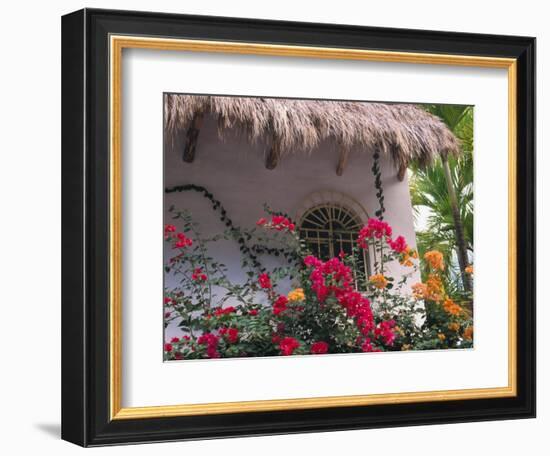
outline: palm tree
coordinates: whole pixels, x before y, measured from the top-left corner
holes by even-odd
[[[462,142],[463,154],[460,158],[443,157],[430,168],[423,170],[413,166],[413,175],[411,181],[412,204],[417,214],[423,209],[428,211],[427,231],[418,235],[419,249],[439,249],[446,255],[447,264],[452,264],[453,251],[458,259],[459,271],[454,271],[454,275],[459,277],[465,292],[471,292],[471,280],[464,271],[469,262],[469,252],[473,252],[473,110],[471,106],[439,105],[429,105],[424,107],[431,113],[440,117]]]

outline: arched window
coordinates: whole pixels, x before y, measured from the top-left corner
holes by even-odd
[[[327,260],[338,255],[343,252],[347,255],[352,254],[353,249],[357,244],[358,233],[363,225],[360,218],[350,209],[342,205],[330,203],[324,203],[311,208],[304,213],[301,219],[299,228],[300,236],[305,242],[312,254],[323,260]],[[370,264],[367,251],[364,251],[354,272],[360,271],[364,274],[370,275]]]

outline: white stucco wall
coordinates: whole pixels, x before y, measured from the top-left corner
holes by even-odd
[[[342,176],[337,176],[335,171],[338,159],[334,144],[327,143],[308,154],[298,151],[283,158],[274,170],[265,169],[265,155],[268,149],[266,144],[251,144],[236,137],[219,140],[215,120],[206,117],[198,139],[196,157],[193,163],[185,163],[182,159],[183,146],[165,152],[165,187],[192,183],[207,188],[222,204],[235,224],[244,228],[251,228],[259,218],[265,215],[262,208],[264,203],[268,203],[274,210],[281,210],[293,216],[299,213],[304,203],[312,193],[323,191],[334,191],[346,194],[357,201],[372,217],[378,206],[372,172],[372,154],[356,150],[351,151],[347,166]],[[393,227],[394,235],[403,235],[412,247],[416,244],[410,195],[407,179],[401,182],[396,177],[397,173],[388,159],[383,156],[380,160],[386,211],[385,218]],[[173,223],[167,209],[172,205],[179,209],[188,209],[199,224],[204,234],[221,233],[225,228],[219,218],[219,213],[213,211],[208,201],[200,194],[193,192],[178,192],[165,195],[165,223]],[[239,280],[244,276],[240,268],[240,253],[236,242],[219,242],[213,255],[230,268],[230,279]],[[404,270],[398,263],[388,265],[388,275],[400,276]],[[172,277],[166,277],[166,286],[175,285]],[[168,327],[167,336],[178,329]],[[420,281],[418,275],[408,282]],[[170,249],[166,249],[165,256],[170,255]]]

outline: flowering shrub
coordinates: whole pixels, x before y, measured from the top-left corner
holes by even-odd
[[[471,347],[473,339],[473,326],[469,314],[445,293],[440,274],[443,269],[443,256],[434,250],[423,257],[431,272],[427,282],[414,284],[412,295],[406,291],[407,281],[418,268],[418,256],[402,236],[392,237],[392,227],[385,222],[373,218],[360,230],[356,247],[351,255],[341,255],[324,261],[310,254],[296,232],[295,225],[289,218],[268,210],[269,217],[259,219],[255,228],[249,231],[233,229],[222,234],[205,238],[187,212],[173,214],[182,230],[171,224],[165,226],[165,240],[173,253],[164,270],[178,284],[165,290],[165,327],[172,323],[179,326],[182,335],[166,341],[164,347],[165,359],[169,360],[232,357],[368,352],[439,348]],[[246,278],[237,284],[229,280],[227,267],[209,255],[209,245],[221,241],[238,239],[240,243],[253,242],[271,251],[283,252],[289,264],[267,270],[243,255],[241,266]],[[368,277],[353,268],[367,247],[374,257],[375,273]],[[387,273],[387,264],[397,262],[409,270],[397,281]],[[289,293],[281,293],[282,283],[295,285]]]

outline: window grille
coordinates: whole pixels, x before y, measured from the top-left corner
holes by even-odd
[[[357,244],[358,233],[363,224],[358,216],[351,210],[343,206],[332,204],[320,204],[306,211],[300,221],[299,232],[311,253],[324,261],[336,256],[343,252],[347,255],[351,255],[354,248]],[[365,249],[359,258],[354,270],[355,277],[359,271],[368,277],[370,273],[369,251]]]

